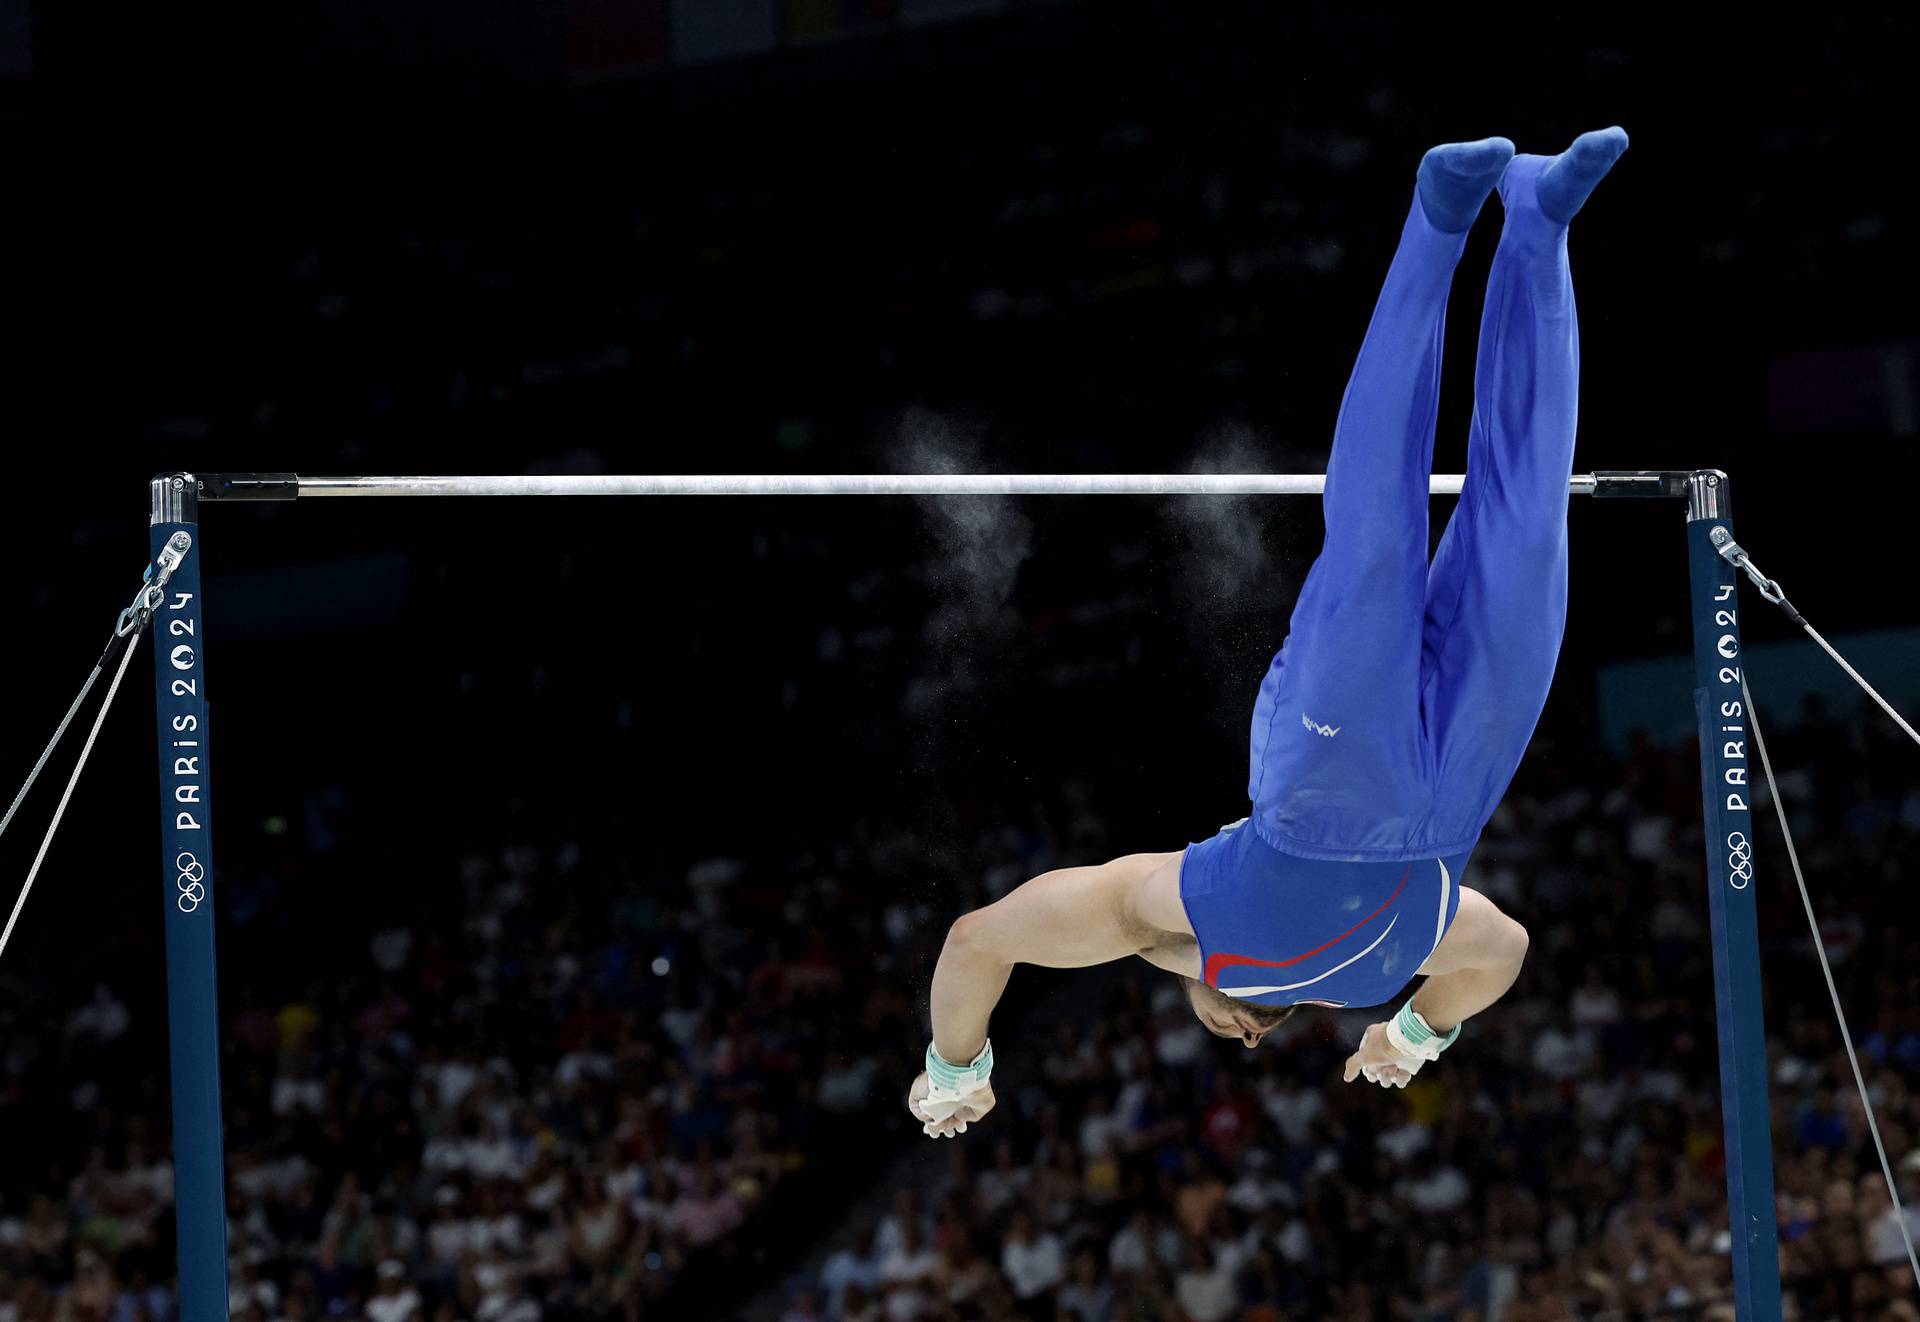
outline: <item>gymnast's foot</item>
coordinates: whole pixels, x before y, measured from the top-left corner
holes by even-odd
[[[1494,137],[1473,142],[1446,144],[1434,147],[1424,155],[1418,171],[1418,198],[1429,222],[1441,232],[1460,233],[1468,230],[1514,154],[1515,146],[1509,139]]]
[[[1556,223],[1567,224],[1580,209],[1594,188],[1629,145],[1628,134],[1616,126],[1580,135],[1563,153],[1549,159],[1539,175],[1536,190],[1537,203],[1541,212]]]

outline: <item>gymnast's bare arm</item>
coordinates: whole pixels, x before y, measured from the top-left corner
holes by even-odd
[[[1428,978],[1413,998],[1412,1005],[1436,1031],[1445,1033],[1469,1017],[1491,1006],[1514,984],[1530,944],[1526,929],[1478,891],[1462,886],[1458,911],[1444,938],[1418,971]]]
[[[1410,1003],[1436,1032],[1446,1034],[1469,1017],[1483,1011],[1504,995],[1518,977],[1530,943],[1526,929],[1478,891],[1462,886],[1459,909],[1444,938],[1418,970],[1427,978]],[[1369,1064],[1382,1071],[1386,1084],[1405,1084],[1405,1072],[1393,1064],[1396,1058],[1386,1038],[1387,1026],[1384,1021],[1367,1027],[1358,1050],[1345,1062],[1344,1079],[1353,1082]]]
[[[941,1058],[957,1062],[971,1060],[985,1045],[989,1019],[1016,962],[1055,968],[1085,967],[1137,955],[1172,971],[1198,975],[1198,950],[1178,898],[1178,867],[1181,853],[1127,855],[1101,865],[1060,869],[1032,878],[995,903],[961,916],[951,927],[934,973],[931,1001],[934,1045]]]
[[[1163,968],[1192,975],[1199,971],[1198,949],[1179,898],[1180,852],[1124,856],[1099,866],[1059,869],[1031,879],[995,903],[960,917],[950,929],[934,974],[931,1002],[935,1052],[947,1062],[972,1062],[985,1048],[989,1020],[1016,962],[1059,968],[1090,966],[1137,954]],[[993,1108],[995,1100],[989,1083],[970,1091],[953,1111],[923,1109],[931,1084],[923,1071],[909,1090],[908,1107],[935,1138],[961,1133]]]

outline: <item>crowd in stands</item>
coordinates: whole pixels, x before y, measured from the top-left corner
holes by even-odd
[[[1404,1093],[1337,1081],[1364,1013],[1306,1012],[1252,1054],[1205,1034],[1165,975],[1108,977],[1081,1013],[1055,1016],[1044,999],[1001,1036],[1000,1109],[944,1152],[936,1177],[899,1186],[880,1220],[843,1231],[828,1258],[795,1279],[787,1319],[856,1322],[1364,1319],[1730,1318],[1730,1269],[1693,752],[1641,744],[1624,762],[1562,735],[1542,736],[1465,878],[1528,921],[1534,946],[1518,988]],[[925,1035],[914,968],[931,960],[941,928],[908,880],[919,845],[908,828],[875,822],[851,845],[770,870],[719,857],[641,881],[587,844],[523,820],[327,964],[279,952],[298,988],[265,976],[229,986],[225,1065],[233,1314],[237,1318],[642,1319],[732,1315],[743,1281],[784,1267],[767,1245],[815,1238],[894,1149],[919,1143],[898,1102]],[[0,1320],[171,1318],[171,1184],[159,1081],[123,1067],[129,1032],[157,1027],[129,989],[90,975],[63,1014],[7,1022],[0,1105],[25,1119],[27,1098],[53,1096],[74,1114],[28,1181],[0,1191]],[[1920,940],[1902,931],[1900,876],[1920,863],[1920,777],[1866,717],[1841,723],[1814,709],[1779,737],[1778,762],[1883,1130],[1909,1202],[1920,1202]],[[1778,856],[1768,852],[1763,915],[1783,1272],[1801,1319],[1913,1318],[1905,1253]],[[980,897],[1109,845],[1097,782],[978,834],[967,849]]]
[[[891,1067],[918,1034],[906,980],[846,957],[855,948],[917,952],[903,908],[835,903],[870,865],[828,875],[750,876],[736,860],[709,859],[676,878],[631,879],[563,840],[469,852],[450,879],[424,878],[414,912],[344,948],[287,943],[276,958],[305,983],[279,995],[280,979],[229,977],[224,1062],[232,1317],[243,1319],[462,1317],[500,1319],[694,1316],[752,1256],[747,1248],[786,1182],[845,1144],[839,1132],[893,1093]],[[30,1173],[0,1191],[0,1317],[12,1322],[91,1317],[158,1322],[172,1315],[172,1175],[164,1134],[164,1078],[139,1077],[121,1063],[130,1031],[165,1032],[164,1008],[95,968],[84,1001],[50,1021],[8,1016],[0,1110],[26,1125],[29,1101],[91,1113],[33,1161],[16,1149],[13,1169]]]

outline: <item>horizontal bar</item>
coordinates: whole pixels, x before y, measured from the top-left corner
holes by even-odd
[[[211,474],[199,478],[203,500],[284,499],[295,489],[300,497],[667,495],[744,496],[773,495],[1177,495],[1181,494],[1260,495],[1317,494],[1324,490],[1325,474],[794,474],[690,475],[533,475],[296,477],[291,474]],[[1433,475],[1430,488],[1432,494],[1459,494],[1462,475]],[[1595,474],[1573,476],[1571,494],[1590,495],[1596,491]]]
[[[300,496],[342,496],[721,495],[912,495],[1311,494],[1324,490],[1324,474],[1269,475],[1247,474],[810,474],[394,477],[300,479]],[[1460,491],[1460,477],[1435,477],[1435,491]]]

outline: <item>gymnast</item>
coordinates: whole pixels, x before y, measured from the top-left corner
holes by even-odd
[[[1249,816],[1184,849],[1047,872],[952,923],[932,977],[932,1039],[907,1104],[931,1137],[958,1135],[993,1109],[989,1018],[1016,963],[1076,968],[1136,955],[1179,976],[1193,1011],[1210,1032],[1254,1046],[1300,1006],[1357,1007],[1389,1003],[1417,973],[1427,979],[1393,1016],[1366,1028],[1343,1076],[1399,1088],[1455,1041],[1463,1021],[1493,1004],[1516,980],[1528,945],[1526,929],[1461,880],[1476,842],[1518,766],[1548,693],[1565,625],[1569,491],[1577,413],[1578,326],[1567,251],[1568,224],[1629,142],[1619,127],[1583,134],[1560,156],[1519,155],[1503,137],[1435,147],[1421,161],[1412,205],[1339,410],[1323,496],[1325,539],[1258,693],[1251,726]],[[1482,309],[1465,488],[1429,564],[1428,504],[1446,299],[1469,228],[1496,187],[1506,214]]]

